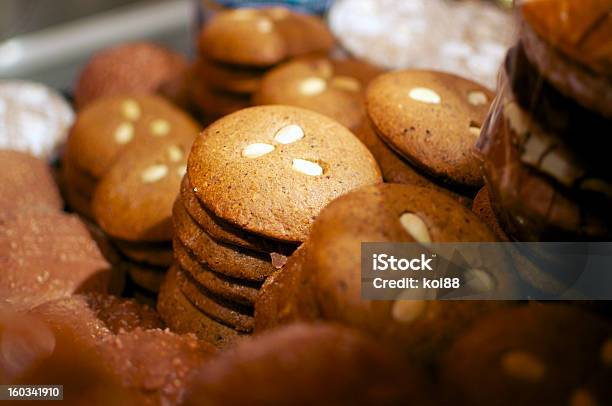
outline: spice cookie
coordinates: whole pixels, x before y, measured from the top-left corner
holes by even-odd
[[[217,347],[224,347],[228,346],[241,338],[242,334],[231,328],[212,319],[198,310],[184,295],[179,289],[177,281],[177,271],[176,267],[172,267],[167,273],[167,275],[160,289],[157,304],[157,309],[160,315],[172,331],[179,333],[194,333],[199,338],[204,341],[212,344]]]
[[[177,282],[180,289],[187,299],[192,303],[202,312],[214,319],[239,331],[247,333],[252,331],[254,322],[253,317],[253,310],[247,306],[225,300],[217,296],[208,291],[189,274],[177,268],[176,274]]]
[[[361,299],[361,245],[362,241],[393,242],[495,242],[495,236],[471,211],[443,193],[415,186],[390,184],[384,184],[362,188],[336,199],[323,210],[315,222],[310,235],[302,272],[312,279],[316,300],[323,318],[340,321],[372,333],[396,345],[421,361],[429,362],[452,338],[474,320],[504,303],[489,301],[428,301],[423,299],[435,297],[436,292],[417,291],[413,300],[402,300],[406,291],[399,291],[395,301],[365,301]],[[478,255],[468,260],[471,267],[459,274],[465,288],[484,294],[491,294],[497,290],[511,292],[515,285],[510,268],[498,264],[510,262],[505,257],[489,256],[482,258]]]
[[[259,290],[258,284],[232,278],[216,273],[204,264],[199,263],[192,253],[175,237],[174,244],[174,252],[177,263],[183,272],[190,274],[193,279],[214,295],[233,302],[248,306],[253,306],[257,297]]]
[[[74,120],[74,112],[66,100],[54,90],[42,84],[31,82],[13,80],[9,81],[0,81],[0,149],[16,150],[29,153],[39,158],[51,161],[56,159],[67,138],[69,129]]]
[[[152,143],[155,138],[169,138],[183,140],[190,136],[194,137],[199,131],[199,127],[192,119],[160,97],[152,95],[105,98],[95,102],[80,112],[72,129],[68,142],[68,155],[73,162],[75,167],[96,179],[100,178],[116,160],[119,155],[129,146]]]
[[[182,202],[187,212],[210,237],[217,242],[229,244],[259,252],[268,253],[276,252],[281,254],[290,255],[295,249],[295,244],[286,244],[261,237],[244,231],[215,216],[204,207],[196,196],[187,176],[182,180],[180,193]],[[206,235],[201,238],[205,239]]]
[[[172,208],[181,180],[185,173],[187,158],[195,132],[177,134],[171,138],[150,139],[147,144],[135,145],[124,151],[120,160],[113,165],[99,182],[92,203],[93,212],[101,228],[112,237],[129,241],[145,241],[149,242],[170,241],[173,235],[172,224]]]
[[[235,65],[222,64],[210,60],[205,57],[200,57],[196,63],[196,74],[205,80],[205,82],[210,88],[224,92],[228,92],[240,94],[251,94],[255,92],[259,86],[261,79],[265,72],[265,69],[260,69],[252,67],[243,67]]]
[[[480,321],[455,342],[444,358],[442,369],[442,387],[447,390],[454,403],[515,405],[520,404],[564,404],[579,405],[604,404],[609,401],[609,382],[612,377],[612,326],[606,321],[574,307],[559,305],[534,304],[529,306],[500,311]],[[605,376],[607,381],[597,381]]]
[[[388,183],[396,183],[414,185],[429,188],[446,193],[462,204],[469,207],[472,203],[472,199],[433,182],[434,181],[421,173],[403,158],[381,141],[379,136],[375,133],[369,120],[365,120],[363,124],[355,131],[355,135],[366,145],[380,166],[383,178]]]
[[[50,168],[46,162],[26,153],[7,150],[0,150],[0,211],[9,211],[20,210],[25,207],[29,209],[36,208],[62,211],[64,205],[59,193]]]
[[[61,171],[61,175],[63,183],[63,189],[65,194],[67,189],[82,196],[90,201],[94,193],[97,182],[97,179],[78,169],[66,153],[62,162]]]
[[[321,209],[334,198],[355,188],[381,182],[380,172],[374,159],[362,143],[345,128],[336,122],[315,112],[287,106],[260,106],[247,109],[222,118],[207,128],[195,141],[188,161],[188,176],[196,196],[213,214],[247,231],[270,238],[290,242],[299,242],[306,239],[310,226]]]
[[[367,111],[375,129],[384,141],[418,168],[434,177],[457,186],[471,189],[481,187],[483,183],[478,161],[472,154],[493,95],[488,89],[474,82],[446,73],[416,70],[407,70],[384,74],[373,81],[367,91]]]
[[[308,243],[304,243],[300,246],[283,267],[267,278],[260,290],[255,305],[255,333],[271,329],[281,325],[297,321],[314,321],[320,318],[320,313],[316,304],[312,299],[315,295],[312,285],[312,280],[308,278],[302,273],[303,265]]]
[[[191,92],[194,105],[199,109],[206,119],[214,120],[221,117],[243,109],[249,107],[251,103],[250,95],[229,92],[212,88],[208,83],[201,78],[196,78],[193,82],[193,86]]]
[[[210,20],[199,35],[199,52],[212,60],[223,63],[238,65],[264,67],[271,66],[289,58],[314,52],[327,51],[333,46],[334,41],[332,36],[321,19],[314,16],[293,12],[285,8],[241,8],[229,11],[221,11]]]
[[[175,227],[176,236],[194,255],[199,261],[215,272],[231,277],[253,281],[262,281],[276,270],[271,263],[269,255],[253,252],[223,243],[214,241],[206,232],[202,231],[187,212],[178,199],[173,207],[173,219]]]
[[[509,241],[508,237],[501,227],[498,221],[491,204],[488,188],[485,185],[478,193],[473,201],[472,210],[480,219],[484,223],[493,231],[500,241]]]
[[[122,266],[133,282],[139,287],[145,290],[149,293],[158,293],[160,287],[163,282],[167,267],[156,267],[144,264],[140,264],[132,261],[122,261]]]
[[[168,242],[154,243],[137,243],[119,240],[113,240],[113,243],[122,254],[131,260],[154,266],[163,267],[169,267],[173,261],[172,245]]]
[[[369,82],[383,71],[364,62],[353,60],[342,60],[306,57],[291,61],[274,68],[265,74],[257,91],[253,96],[254,105],[272,105],[276,104],[289,105],[309,109],[325,115],[337,121],[353,131],[362,124],[365,116],[364,101],[364,91]]]
[[[60,212],[45,210],[25,210],[16,212],[3,212],[0,221],[0,256],[3,270],[0,274],[0,296],[4,304],[17,310],[26,310],[47,301],[64,297],[79,292],[97,292],[108,293],[114,285],[117,274],[103,257],[84,224],[76,217]]]
[[[606,0],[588,0],[578,3],[567,1],[532,2],[522,2],[518,8],[523,23],[521,27],[521,41],[529,58],[538,68],[542,75],[564,94],[575,99],[581,104],[598,112],[609,119],[612,118],[612,60],[609,50],[609,38],[612,31],[612,21],[610,17],[610,3]]]
[[[407,366],[403,359],[371,339],[349,328],[331,324],[295,324],[268,332],[241,343],[207,363],[195,379],[193,392],[186,405],[208,404],[212,405],[235,404],[261,405],[294,403],[297,398],[301,404],[401,404],[410,403],[427,405],[434,403],[422,370]],[[272,388],[268,386],[271,381],[277,384]],[[245,391],[236,391],[236,384]]]
[[[156,44],[144,42],[136,42],[121,45],[103,50],[94,55],[88,62],[82,71],[76,84],[74,96],[76,106],[80,110],[97,99],[130,94],[135,95],[152,94],[157,92],[167,83],[176,80],[187,67],[187,60],[179,54]]]

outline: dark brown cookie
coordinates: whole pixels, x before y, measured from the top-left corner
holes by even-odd
[[[267,253],[276,252],[288,255],[295,249],[295,244],[286,244],[258,236],[244,231],[215,216],[206,209],[201,203],[195,194],[187,176],[182,180],[180,193],[182,202],[187,212],[212,239],[221,243],[225,243],[260,252]]]
[[[97,179],[78,169],[74,164],[67,153],[66,153],[62,162],[61,173],[64,189],[68,189],[72,192],[80,195],[90,200],[94,193],[97,182]]]
[[[265,74],[257,91],[253,97],[254,105],[270,105],[279,104],[300,107],[315,111],[325,115],[337,121],[352,130],[356,130],[362,123],[365,117],[364,100],[365,89],[371,80],[383,71],[362,61],[307,57],[291,61],[272,69]]]
[[[256,91],[265,72],[265,69],[261,69],[250,67],[243,67],[219,63],[210,60],[205,57],[200,57],[196,63],[195,70],[196,74],[201,77],[210,88],[226,92],[241,94],[250,94]]]
[[[215,215],[243,229],[266,237],[289,242],[297,242],[305,240],[311,225],[321,208],[336,197],[357,187],[378,183],[382,180],[376,162],[364,145],[348,130],[333,120],[314,112],[298,108],[283,106],[259,106],[240,111],[219,120],[207,128],[195,141],[188,163],[188,176],[196,196]]]
[[[297,56],[319,51],[328,51],[334,44],[333,37],[319,17],[293,12],[281,7],[256,9],[252,8],[242,8],[218,13],[203,29],[199,37],[199,49],[202,54],[211,59],[220,62],[229,64],[264,67],[274,65],[286,59]]]
[[[213,271],[204,264],[199,263],[197,259],[176,237],[174,243],[174,252],[178,265],[182,271],[190,274],[196,281],[213,294],[227,300],[249,306],[253,306],[257,297],[259,290],[259,284],[231,278]]]
[[[200,77],[195,77],[192,84],[191,91],[192,102],[206,119],[215,120],[221,117],[251,106],[251,100],[250,95],[246,94],[233,93],[212,88],[204,78]]]
[[[141,288],[145,289],[148,293],[158,293],[161,285],[163,282],[167,268],[165,267],[157,267],[127,260],[122,262],[122,267],[133,282]]]
[[[163,85],[176,79],[187,67],[187,62],[184,57],[168,49],[152,43],[138,42],[126,44],[103,50],[94,55],[88,62],[81,73],[75,88],[75,104],[79,110],[99,98],[130,94],[134,95],[156,93]]]
[[[253,312],[252,308],[228,301],[212,294],[212,292],[208,291],[189,274],[184,272],[177,267],[177,282],[180,289],[187,299],[197,308],[202,312],[212,318],[241,332],[248,333],[252,331],[254,325]]]
[[[420,361],[431,362],[441,348],[445,347],[452,338],[477,318],[504,304],[491,301],[428,301],[426,295],[403,299],[406,291],[399,290],[395,301],[369,301],[361,299],[361,243],[365,241],[392,242],[492,242],[496,240],[492,232],[468,209],[446,195],[429,189],[406,185],[384,184],[360,189],[338,198],[323,210],[312,228],[302,272],[312,278],[316,302],[324,318],[343,322],[369,332],[397,346]],[[511,290],[514,285],[510,270],[498,267],[499,257],[476,258],[470,258],[471,269],[460,276],[475,292],[488,293],[500,288]]]
[[[152,95],[142,96],[120,96],[101,99],[90,105],[79,113],[77,120],[71,131],[68,143],[68,155],[77,169],[96,179],[100,178],[116,160],[119,155],[129,146],[147,144],[156,138],[175,138],[184,139],[185,135],[193,136],[199,132],[199,126],[187,115],[160,97]]]
[[[169,267],[173,261],[172,244],[166,242],[158,243],[136,243],[119,240],[113,240],[113,243],[122,254],[131,260],[142,263],[159,267]]]
[[[268,276],[275,271],[269,254],[261,254],[223,243],[214,241],[209,235],[198,226],[184,208],[180,200],[176,200],[173,210],[173,219],[177,238],[197,257],[198,261],[217,273],[236,278],[254,281],[262,281]]]
[[[77,292],[95,292],[108,293],[115,284],[116,273],[102,255],[85,226],[77,217],[60,212],[45,210],[25,210],[17,212],[1,212],[0,217],[0,255],[3,270],[0,274],[0,296],[4,305],[20,310],[28,309],[50,300],[61,298]]]
[[[81,216],[88,221],[95,222],[94,216],[91,207],[91,198],[77,191],[70,188],[66,188],[63,192],[68,208],[72,211],[76,213]]]
[[[500,226],[491,204],[488,189],[485,185],[478,193],[473,201],[472,210],[482,221],[485,224],[492,230],[500,241],[509,241],[508,237]]]
[[[57,210],[62,210],[63,204],[49,166],[46,162],[38,159],[31,155],[22,152],[6,150],[0,150],[0,211],[18,210],[24,207]]]
[[[271,329],[281,325],[297,321],[314,321],[320,318],[320,313],[316,304],[312,299],[315,295],[312,285],[312,280],[302,273],[307,243],[300,246],[283,267],[267,278],[260,291],[255,304],[255,333]]]
[[[609,383],[612,377],[612,326],[606,321],[570,306],[535,304],[525,307],[500,311],[478,322],[455,343],[445,356],[442,369],[443,386],[454,403],[515,405],[520,404],[562,404],[579,405],[604,404],[609,401],[610,390]]]
[[[186,170],[187,155],[196,132],[179,134],[167,138],[151,139],[147,144],[135,145],[123,151],[121,158],[111,167],[98,184],[92,203],[93,212],[101,228],[112,237],[134,242],[151,242],[170,241],[173,236],[171,215],[173,204],[179,189],[181,180]]]
[[[473,188],[481,187],[483,183],[478,161],[473,157],[472,153],[493,96],[489,90],[476,83],[451,74],[429,71],[408,70],[383,74],[373,81],[367,91],[367,111],[376,131],[390,146],[419,168],[437,178],[460,187]]]
[[[423,371],[407,366],[403,359],[373,340],[345,327],[329,324],[294,324],[287,327],[264,333],[240,344],[224,353],[205,366],[194,380],[194,392],[186,403],[190,405],[205,404],[215,405],[232,404],[262,405],[296,403],[329,405],[348,404],[435,404]],[[245,391],[236,391],[236,384]],[[273,388],[267,385],[274,381]]]
[[[217,347],[225,347],[230,345],[242,337],[241,333],[231,328],[212,319],[198,310],[183,294],[180,290],[177,281],[177,271],[174,266],[168,272],[165,280],[160,289],[157,304],[157,309],[162,318],[173,332],[180,333],[193,333],[202,340],[212,344]]]

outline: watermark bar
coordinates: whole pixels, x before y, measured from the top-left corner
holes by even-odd
[[[0,385],[0,401],[5,400],[63,400],[63,385]]]
[[[521,243],[435,243],[429,244],[407,243],[361,243],[361,288],[362,299],[370,300],[612,300],[612,242],[543,242]]]

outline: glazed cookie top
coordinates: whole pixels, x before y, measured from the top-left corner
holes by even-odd
[[[102,99],[92,104],[78,114],[77,120],[71,132],[68,142],[68,152],[77,168],[99,179],[127,146],[137,144],[146,144],[157,138],[174,138],[183,139],[187,135],[195,136],[199,130],[199,126],[188,116],[160,97],[152,95],[142,96],[122,96]]]
[[[55,160],[68,135],[68,131],[74,120],[74,112],[66,100],[54,90],[42,84],[18,80],[0,81],[0,148],[28,152],[40,158],[51,160]]]
[[[480,187],[483,183],[478,161],[474,158],[472,152],[493,97],[492,93],[484,87],[474,82],[450,74],[431,71],[407,70],[388,73],[380,76],[371,83],[367,90],[367,110],[374,126],[384,140],[422,170],[453,184],[470,188]]]
[[[367,63],[356,60],[333,60],[326,58],[314,58],[310,57],[291,61],[273,69],[265,75],[258,90],[254,95],[254,104],[280,104],[296,106],[319,112],[334,119],[352,130],[358,129],[365,117],[364,106],[364,91],[369,82],[383,71]]]
[[[270,66],[289,58],[313,52],[330,50],[334,42],[332,35],[318,17],[293,12],[281,7],[259,9],[249,8],[242,8],[218,13],[202,30],[199,39],[199,48],[201,53],[210,59],[220,62],[239,65],[256,66]]]
[[[612,75],[612,54],[609,46],[610,36],[612,32],[612,19],[610,15],[612,4],[609,0],[585,0],[578,2],[571,0],[559,0],[555,1],[520,1],[520,11],[523,18],[542,39],[561,50],[564,54],[601,74],[608,76]]]
[[[156,93],[164,85],[178,79],[188,66],[185,58],[177,53],[153,43],[138,42],[125,44],[100,51],[91,58],[81,73],[75,88],[75,104],[79,110],[99,98],[130,94],[147,94]]]
[[[188,161],[188,176],[194,192],[201,202],[217,216],[245,230],[274,239],[297,242],[305,240],[311,225],[321,209],[336,197],[358,187],[381,182],[381,175],[376,162],[364,145],[348,130],[333,120],[314,112],[298,108],[283,106],[262,106],[246,109],[225,117],[208,127],[195,141]]]
[[[172,239],[172,206],[179,190],[182,178],[186,171],[187,157],[196,132],[183,134],[170,138],[152,138],[145,144],[135,145],[125,150],[120,160],[113,165],[99,182],[92,201],[93,213],[101,228],[112,237],[130,241],[168,241]]]
[[[533,304],[528,306],[501,311],[476,323],[469,331],[456,341],[444,358],[442,371],[443,387],[450,391],[455,403],[470,404],[498,404],[502,405],[537,404],[597,405],[609,402],[610,388],[609,384],[612,374],[612,327],[608,322],[579,309],[565,305]],[[597,384],[599,378],[604,378]]]

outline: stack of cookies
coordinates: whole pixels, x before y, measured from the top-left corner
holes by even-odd
[[[387,182],[411,184],[444,191],[453,195],[460,201],[468,203],[483,183],[479,162],[473,155],[474,148],[493,97],[490,91],[477,83],[450,74],[431,71],[407,70],[383,74],[374,80],[367,89],[366,103],[370,123],[363,126],[358,132],[377,159]]]
[[[365,90],[370,81],[380,74],[381,70],[365,62],[353,59],[333,59],[325,57],[311,57],[298,58],[280,65],[266,73],[263,77],[258,90],[253,97],[253,104],[258,105],[271,105],[276,104],[289,105],[309,109],[320,113],[332,118],[353,131],[358,130],[365,120]]]
[[[204,118],[214,119],[251,105],[251,94],[256,91],[263,75],[270,68],[290,58],[316,52],[326,53],[334,44],[333,38],[322,21],[318,17],[297,13],[281,7],[260,9],[244,8],[221,12],[212,18],[203,29],[199,38],[199,58],[193,70],[194,85],[192,91],[193,102],[201,111]]]
[[[253,307],[261,284],[285,263],[286,258],[307,236],[311,225],[321,209],[336,197],[358,187],[381,182],[379,170],[372,156],[358,139],[340,124],[320,114],[298,108],[281,106],[261,106],[243,110],[224,117],[207,128],[197,139],[190,154],[187,174],[183,181],[180,196],[174,207],[176,265],[162,287],[158,302],[158,310],[169,326],[179,332],[192,331],[216,345],[223,345],[242,334],[250,333],[254,327]]]
[[[612,75],[610,53],[606,52],[612,23],[609,17],[609,2],[588,1],[580,4],[564,1],[550,2],[522,2],[519,13],[523,22],[520,43],[509,51],[501,75],[501,88],[478,143],[478,149],[483,162],[487,191],[482,191],[483,197],[480,206],[484,213],[495,213],[488,219],[506,239],[524,241],[608,241],[612,235],[612,218],[609,213],[612,196],[612,182],[606,145],[608,136],[612,131]],[[566,276],[559,272],[554,275],[531,272],[526,279],[536,288],[546,292],[564,289]],[[535,257],[548,262],[550,256],[540,250]],[[567,21],[568,15],[578,23]]]

